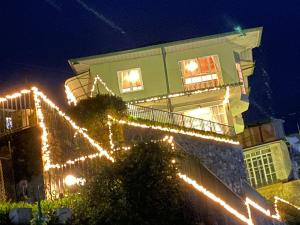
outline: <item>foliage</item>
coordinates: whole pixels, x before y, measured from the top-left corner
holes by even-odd
[[[157,225],[155,224],[165,225],[188,224],[185,220],[185,205],[179,184],[180,182],[177,177],[177,170],[174,164],[170,163],[174,155],[166,146],[155,143],[139,143],[126,153],[120,151],[117,157],[119,159],[113,164],[104,165],[101,169],[85,186],[82,196],[85,207],[83,213],[81,204],[78,205],[77,214],[76,218],[85,218],[85,221],[72,221],[76,224],[84,224],[121,225],[125,224],[138,225]]]
[[[98,141],[104,146],[108,147],[109,140],[108,139],[107,115],[109,114],[117,118],[123,118],[126,114],[126,105],[120,97],[113,96],[109,95],[98,95],[94,97],[82,100],[75,106],[71,106],[68,110],[69,115],[76,121],[78,122],[81,127],[88,129],[89,135]],[[120,133],[120,127],[114,126],[114,133]]]
[[[42,224],[54,225],[56,220],[55,216],[54,218],[54,213],[55,209],[65,207],[71,208],[71,209],[75,208],[75,206],[81,199],[79,195],[72,195],[61,199],[51,200],[42,200],[41,202],[41,206],[44,219],[45,223]],[[1,202],[0,205],[0,224],[11,224],[9,218],[9,212],[11,209],[18,208],[31,208],[34,217],[31,222],[32,225],[39,224],[37,223],[37,219],[38,211],[37,204],[33,204],[24,202]]]

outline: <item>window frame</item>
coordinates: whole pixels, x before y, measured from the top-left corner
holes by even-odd
[[[183,59],[179,61],[178,62],[180,70],[181,78],[184,89],[188,89],[187,86],[190,85],[195,85],[199,84],[216,80],[218,81],[219,85],[222,85],[223,81],[222,74],[222,70],[220,60],[218,55],[216,54],[211,54],[213,55],[209,55],[191,58],[185,59]],[[195,75],[194,75],[187,77],[184,76],[184,70],[183,65],[185,60],[186,61],[198,60],[202,58],[207,58],[209,57],[213,57],[214,59],[215,64],[216,68],[216,73],[206,73]],[[218,79],[204,80],[197,82],[186,83],[187,78],[188,79],[191,80],[200,79],[205,77],[206,78],[209,76],[213,77],[213,75],[216,75]],[[199,88],[193,88],[190,90],[195,90]],[[210,68],[209,68],[210,70],[212,69]]]
[[[266,146],[254,152],[245,153],[244,158],[247,175],[248,182],[254,187],[261,187],[272,184],[278,181],[277,174],[275,167],[271,149],[270,146]]]
[[[139,67],[135,67],[137,68],[133,68],[122,70],[117,71],[117,75],[118,79],[120,93],[123,94],[135,92],[144,90],[144,85],[142,75],[141,68]],[[123,86],[122,80],[123,82],[124,78],[123,80],[123,74],[124,72],[128,72],[128,73],[132,70],[138,70],[140,79],[141,85],[140,87],[135,89],[136,86],[129,85],[131,86],[127,89],[131,89],[128,91],[124,91]]]

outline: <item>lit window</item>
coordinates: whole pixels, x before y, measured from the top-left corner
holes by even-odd
[[[182,75],[185,89],[187,90],[191,90],[205,88],[218,86],[220,82],[219,81],[220,74],[221,72],[219,64],[218,57],[216,56],[206,56],[206,57],[184,60],[179,62],[181,67]]]
[[[4,118],[6,119],[6,129],[12,129],[13,127],[12,119],[13,118],[9,117]]]
[[[246,94],[246,91],[244,79],[241,67],[242,66],[238,63],[236,63],[236,67],[239,79],[239,81],[241,84],[241,92],[244,94]]]
[[[117,72],[119,81],[119,85],[121,93],[124,93],[136,91],[143,90],[143,84],[142,79],[141,72],[140,68],[136,68],[132,69],[120,71]]]

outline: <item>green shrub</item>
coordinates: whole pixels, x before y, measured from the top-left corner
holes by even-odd
[[[94,225],[98,224],[105,225],[123,225],[127,224],[134,225],[176,225],[189,224],[185,219],[185,204],[179,185],[180,182],[176,176],[177,170],[174,164],[170,163],[174,155],[167,146],[156,143],[139,143],[127,152],[120,151],[115,163],[106,165],[105,163],[95,176],[90,179],[85,186],[82,193],[82,202],[75,207],[76,214],[74,224],[89,224]]]

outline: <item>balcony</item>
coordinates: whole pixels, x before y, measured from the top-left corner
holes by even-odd
[[[236,135],[233,127],[227,125],[198,118],[187,116],[177,113],[165,111],[148,107],[141,106],[129,104],[127,104],[128,110],[127,109],[128,116],[139,119],[146,120],[163,124],[173,125],[196,130],[215,133],[232,137]]]

